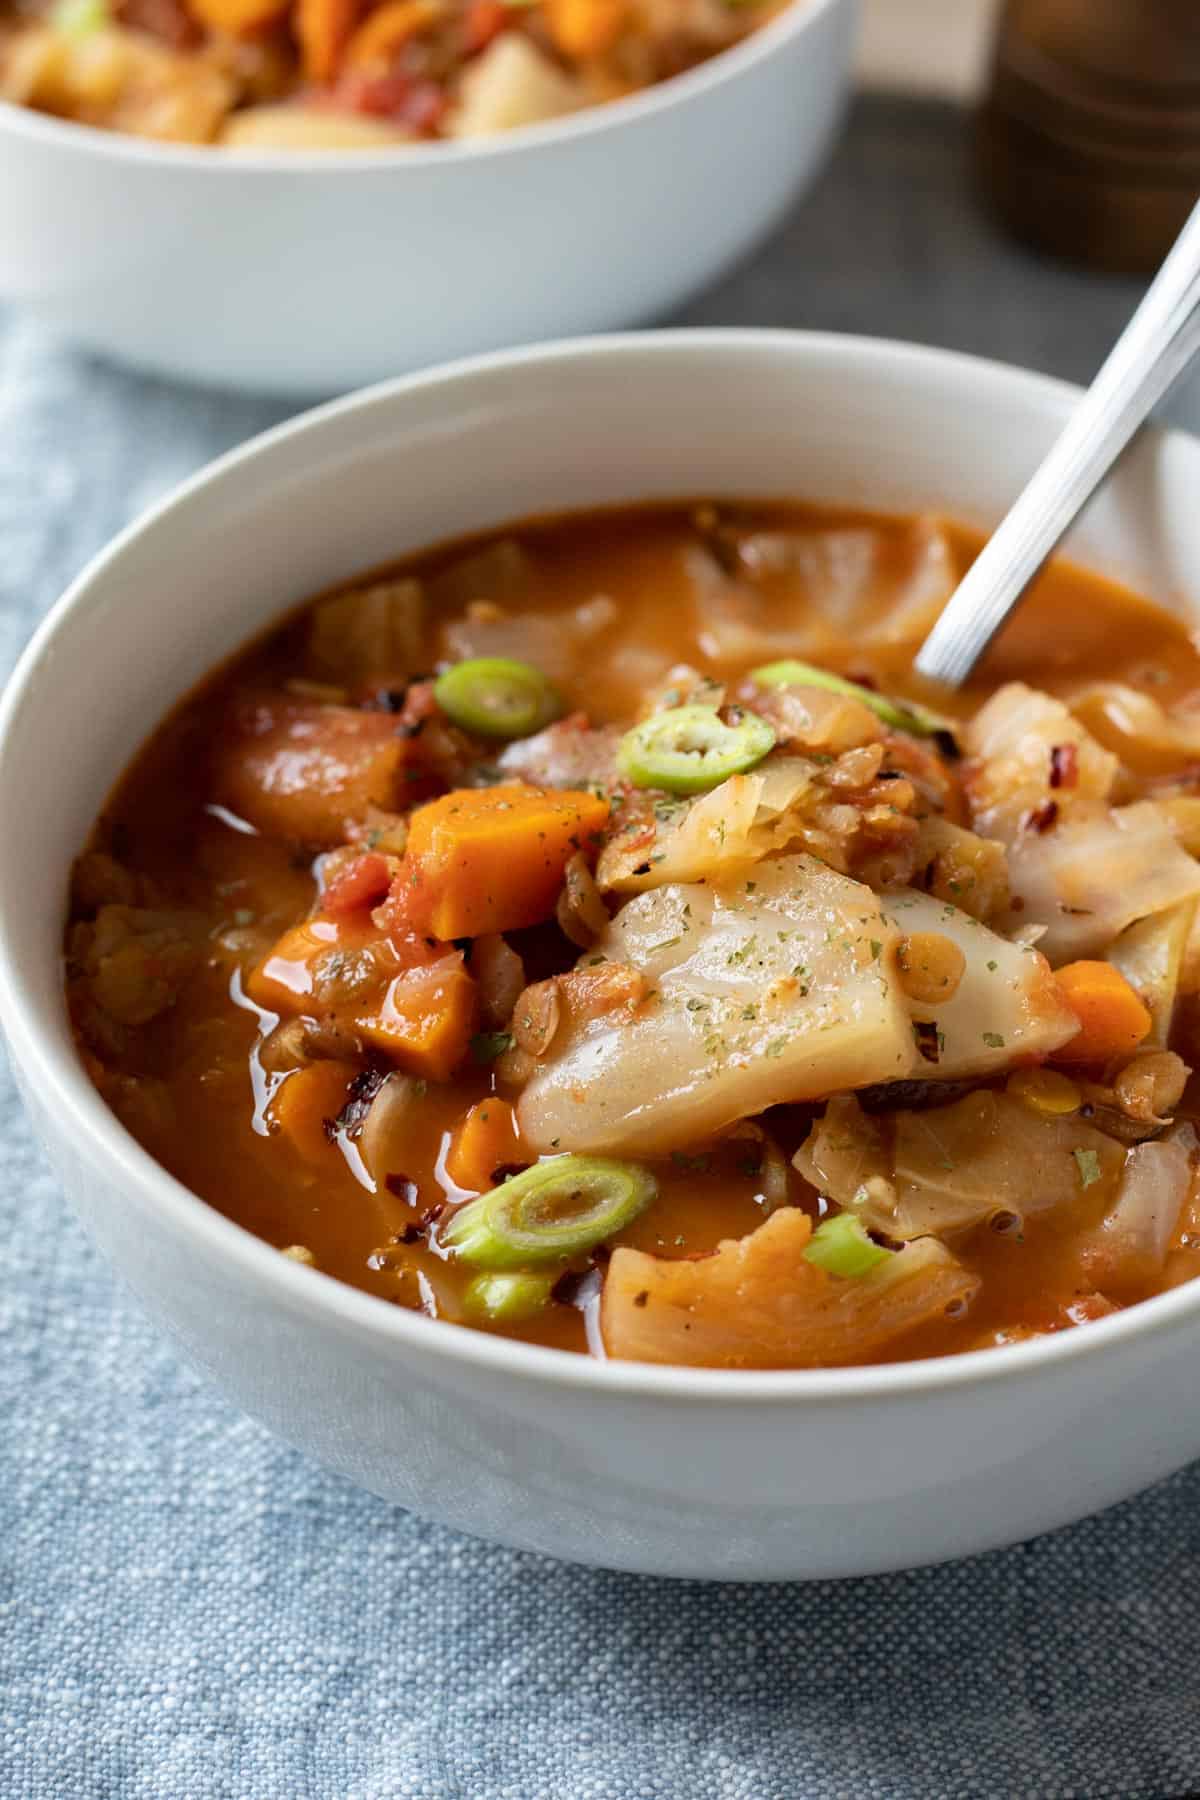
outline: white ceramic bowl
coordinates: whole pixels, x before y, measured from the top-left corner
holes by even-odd
[[[241,154],[160,145],[68,124],[0,103],[0,297],[18,302],[73,340],[151,371],[224,385],[318,395],[403,373],[437,360],[560,335],[624,327],[657,317],[726,269],[766,233],[820,166],[846,96],[859,0],[796,0],[784,13],[740,45],[686,74],[622,101],[487,140],[413,147],[379,153]]]
[[[433,1323],[296,1266],[188,1194],[128,1137],[87,1081],[72,1049],[61,992],[60,937],[69,864],[120,771],[178,694],[293,601],[412,547],[535,513],[652,496],[799,496],[900,509],[934,506],[983,523],[998,517],[1064,421],[1076,391],[1042,378],[950,354],[847,338],[708,332],[592,341],[477,360],[330,405],[223,459],[128,531],[80,577],[32,642],[0,705],[0,843],[17,849],[0,859],[0,1010],[33,1119],[67,1193],[119,1270],[231,1399],[339,1471],[412,1509],[486,1536],[588,1562],[685,1576],[774,1578],[863,1573],[960,1555],[1023,1538],[1124,1497],[1200,1453],[1194,1370],[1200,1351],[1200,1283],[1041,1343],[943,1360],[861,1370],[743,1375],[606,1364]],[[1145,438],[1079,530],[1074,553],[1178,607],[1200,609],[1200,444],[1183,437]]]

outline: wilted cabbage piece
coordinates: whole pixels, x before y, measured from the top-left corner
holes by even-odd
[[[1108,950],[1107,959],[1124,975],[1151,1013],[1153,1025],[1142,1047],[1146,1049],[1165,1049],[1168,1043],[1187,945],[1196,909],[1195,901],[1190,900],[1130,925]]]
[[[709,793],[691,800],[655,797],[652,813],[634,807],[603,849],[596,873],[601,887],[625,894],[683,880],[723,880],[761,860],[804,849],[841,873],[858,873],[867,865],[878,875],[884,862],[891,869],[886,882],[911,879],[917,864],[920,828],[916,816],[924,804],[915,783],[904,776],[889,780],[879,778],[886,751],[881,743],[855,746],[837,756],[772,755],[751,773],[731,777]]]
[[[931,896],[904,890],[882,896],[884,915],[906,936],[921,934],[948,940],[961,951],[965,967],[951,998],[939,1003],[907,1001],[916,1024],[932,1023],[934,1032],[917,1033],[925,1077],[953,1080],[991,1075],[1019,1061],[1041,1059],[1068,1042],[1078,1031],[1078,1018],[1063,1000],[1045,958],[1036,950],[1000,937],[966,913]]]
[[[1087,1275],[1097,1286],[1121,1296],[1153,1283],[1161,1275],[1184,1208],[1196,1181],[1197,1137],[1191,1124],[1181,1123],[1157,1140],[1139,1145],[1128,1153],[1117,1196],[1099,1225],[1083,1239],[1081,1261]]]
[[[1012,909],[996,921],[998,929],[1014,933],[1036,925],[1046,928],[1037,943],[1053,965],[1101,953],[1128,925],[1200,896],[1200,864],[1179,847],[1166,817],[1153,801],[1144,802],[1059,822],[1049,832],[1025,832],[1009,849]]]
[[[914,1059],[912,1025],[887,973],[897,928],[884,923],[876,895],[809,858],[799,855],[758,864],[749,879],[720,887],[683,883],[656,889],[627,903],[579,968],[601,957],[639,972],[650,988],[637,1008],[566,1020],[517,1103],[520,1127],[534,1149],[649,1152],[689,1145],[774,1104],[895,1078],[907,1073]]]
[[[952,593],[956,577],[950,544],[936,520],[920,519],[885,530],[877,526],[771,530],[738,535],[727,545],[726,568],[704,549],[695,551],[691,564],[697,601],[694,636],[706,655],[754,664],[790,657],[810,658],[917,640],[925,633]]]
[[[920,822],[916,850],[916,865],[920,872],[920,885],[935,897],[986,923],[1008,908],[1010,892],[1005,846],[997,840],[983,837],[934,813]]]
[[[1124,1148],[1076,1117],[1044,1117],[1003,1093],[982,1089],[947,1107],[867,1116],[852,1095],[833,1099],[794,1160],[797,1170],[820,1192],[853,1211],[870,1228],[900,1240],[957,1232],[1000,1214],[1031,1216],[1070,1206],[1087,1194],[1090,1204],[1115,1195],[1125,1161]]]
[[[371,678],[377,685],[390,680],[403,681],[418,672],[425,625],[423,584],[411,577],[371,583],[335,595],[314,605],[309,622],[308,666],[312,674],[323,680],[354,686]]]
[[[764,774],[734,775],[708,793],[691,800],[663,801],[655,808],[652,843],[647,843],[645,825],[636,818],[612,837],[601,852],[596,873],[599,887],[618,893],[634,893],[675,883],[708,880],[720,882],[744,871],[769,850],[770,836],[755,827],[763,811]],[[788,759],[787,768],[794,773],[789,789],[797,798],[811,787],[811,766],[798,759]]]
[[[1117,755],[1125,766],[1140,775],[1149,776],[1172,772],[1200,758],[1200,712],[1193,709],[1168,712],[1154,698],[1124,684],[1113,682],[1097,683],[1071,697],[1071,711],[1104,747]]]
[[[1051,806],[1059,822],[1101,807],[1109,798],[1117,766],[1116,758],[1101,748],[1058,699],[1018,682],[1001,687],[965,726],[963,742],[970,759],[965,778],[974,826],[979,833],[1011,843]]]
[[[616,752],[623,732],[617,727],[591,727],[583,714],[575,714],[556,722],[535,735],[508,744],[497,759],[497,765],[505,776],[519,778],[533,785],[577,789],[593,787],[611,788],[617,783]]]
[[[615,1250],[606,1275],[601,1306],[601,1331],[608,1356],[633,1361],[731,1368],[795,1368],[866,1361],[910,1329],[969,1303],[980,1282],[932,1238],[904,1248],[864,1275],[844,1278],[829,1274],[803,1257],[813,1229],[808,1215],[796,1208],[785,1206],[745,1239],[724,1241],[713,1256],[671,1261],[625,1247]]]
[[[476,602],[464,616],[447,625],[441,637],[446,655],[454,661],[476,657],[512,659],[532,665],[555,682],[578,679],[586,666],[586,655],[596,653],[597,641],[611,628],[617,615],[614,602],[599,596],[567,613],[511,611],[491,601]]]

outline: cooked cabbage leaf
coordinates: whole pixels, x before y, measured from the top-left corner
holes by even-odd
[[[601,1305],[601,1330],[608,1356],[624,1360],[728,1368],[817,1367],[863,1361],[911,1329],[971,1300],[980,1282],[932,1238],[907,1246],[864,1275],[848,1278],[832,1276],[803,1257],[813,1229],[808,1215],[795,1207],[781,1209],[745,1239],[724,1241],[712,1257],[668,1261],[625,1246],[614,1251],[605,1279]]]
[[[1106,958],[1122,973],[1151,1013],[1153,1025],[1141,1048],[1146,1049],[1165,1049],[1168,1045],[1186,949],[1196,909],[1195,900],[1191,900],[1131,924],[1110,947]]]
[[[1008,850],[1013,905],[996,922],[998,929],[1013,934],[1038,925],[1046,928],[1037,943],[1053,965],[1103,952],[1133,922],[1160,913],[1200,896],[1200,864],[1179,847],[1166,817],[1154,802],[1142,802],[1058,823],[1051,831],[1026,833]]]
[[[522,1135],[537,1150],[654,1152],[695,1143],[778,1102],[802,1100],[905,1075],[915,1058],[910,1019],[888,971],[898,930],[883,920],[878,899],[868,888],[838,875],[810,857],[796,855],[757,864],[750,879],[726,885],[674,884],[631,899],[580,965],[581,972],[598,956],[640,971],[652,990],[636,1009],[568,1019],[529,1080],[517,1105]]]
[[[1118,760],[1101,748],[1061,702],[1050,695],[1016,682],[1000,687],[965,727],[963,741],[970,760],[964,778],[976,831],[1011,844],[1024,833],[1029,820],[1053,803],[1060,822],[1100,807],[1109,799]]]
[[[1004,1093],[981,1089],[946,1107],[867,1116],[852,1095],[833,1099],[794,1159],[794,1166],[818,1191],[853,1210],[866,1226],[901,1241],[962,1231],[1002,1212],[1025,1218],[1072,1205],[1086,1193],[1090,1204],[1116,1194],[1125,1160],[1124,1148],[1076,1117],[1044,1117]]]
[[[1196,1172],[1197,1140],[1193,1125],[1182,1122],[1157,1140],[1139,1145],[1128,1153],[1118,1194],[1099,1225],[1088,1234],[1082,1244],[1082,1264],[1091,1281],[1121,1296],[1149,1285],[1160,1277]]]
[[[929,895],[906,890],[883,896],[884,915],[904,934],[929,933],[947,937],[964,953],[965,971],[951,998],[936,1005],[907,1001],[914,1020],[933,1023],[937,1038],[927,1039],[922,1072],[927,1078],[951,1080],[992,1075],[1016,1062],[1043,1058],[1069,1041],[1078,1031],[1078,1018],[1063,1000],[1046,961],[1037,950],[1002,938],[966,913]]]

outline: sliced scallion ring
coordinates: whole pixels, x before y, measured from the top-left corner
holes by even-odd
[[[549,1303],[554,1277],[527,1272],[499,1272],[487,1271],[475,1276],[468,1285],[464,1298],[465,1310],[470,1317],[500,1323],[519,1323],[536,1315]]]
[[[854,1278],[864,1275],[894,1254],[873,1242],[859,1220],[850,1213],[842,1213],[820,1223],[802,1254],[804,1259],[834,1275],[845,1278]]]
[[[507,658],[471,658],[458,663],[443,672],[433,687],[436,700],[451,721],[470,733],[497,739],[514,739],[532,735],[562,715],[563,700],[547,677],[530,664]]]
[[[737,723],[725,723],[713,707],[689,703],[653,714],[623,735],[616,754],[619,771],[636,786],[659,788],[671,793],[691,794],[709,791],[733,775],[752,769],[768,754],[775,742],[774,728],[753,712],[744,712]]]
[[[874,712],[883,722],[913,735],[954,738],[953,721],[918,704],[892,699],[824,669],[794,659],[785,659],[759,667],[751,672],[750,679],[760,686],[768,688],[793,685],[815,687],[854,698]]]
[[[460,1208],[440,1235],[441,1246],[453,1250],[462,1261],[494,1272],[558,1264],[588,1251],[623,1229],[648,1206],[658,1192],[654,1177],[642,1166],[600,1158],[566,1155],[538,1163]]]

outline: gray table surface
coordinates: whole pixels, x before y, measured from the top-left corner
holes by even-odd
[[[945,1568],[858,1582],[758,1589],[677,1584],[575,1569],[483,1545],[414,1520],[311,1464],[223,1405],[147,1322],[80,1234],[31,1142],[10,1084],[0,1086],[4,1156],[0,1195],[0,1581],[0,1800],[832,1800],[832,1796],[962,1800],[1166,1800],[1200,1791],[1200,1466],[1099,1518],[1022,1547]],[[810,326],[876,333],[957,346],[1086,380],[1137,300],[1137,284],[1060,270],[1003,243],[976,209],[967,178],[962,120],[947,105],[863,99],[827,177],[758,257],[686,310],[683,322]],[[73,354],[21,319],[0,315],[0,672],[69,577],[127,518],[210,457],[284,415],[277,401],[176,389]]]

